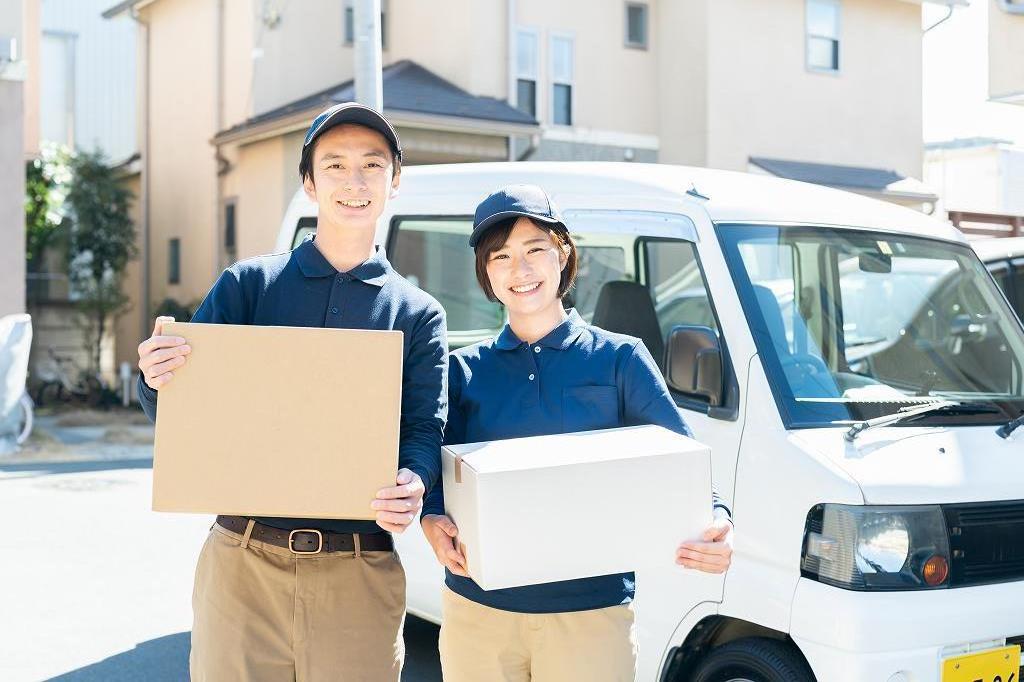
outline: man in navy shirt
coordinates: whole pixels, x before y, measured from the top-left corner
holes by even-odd
[[[218,516],[198,560],[193,598],[194,619],[190,665],[192,681],[256,680],[399,680],[404,654],[405,577],[389,534],[403,532],[420,511],[423,495],[440,477],[439,453],[446,412],[446,332],[444,311],[436,301],[397,274],[374,242],[377,221],[400,184],[401,147],[396,131],[378,112],[350,102],[329,108],[314,120],[305,139],[299,169],[306,194],[318,204],[318,232],[290,252],[259,257],[236,263],[222,274],[193,318],[192,322],[395,330],[405,333],[399,463],[396,485],[382,490],[367,504],[377,511],[376,522]],[[140,397],[145,412],[155,421],[158,390],[170,380],[192,351],[183,338],[162,335],[159,318],[152,337],[139,345]],[[347,400],[359,399],[359,386],[338,386],[339,410]],[[258,382],[260,367],[252,367],[253,382]],[[323,363],[353,360],[324,357]]]

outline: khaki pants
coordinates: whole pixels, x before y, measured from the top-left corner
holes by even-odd
[[[243,682],[399,681],[404,654],[405,574],[395,552],[340,552],[298,557],[285,548],[250,540],[215,525],[211,530],[198,560],[193,597],[194,618],[190,664],[192,682]]]
[[[445,587],[442,598],[442,622],[439,647],[445,682],[567,682],[575,680],[594,682],[634,682],[636,667],[636,653],[633,610],[630,605],[567,613],[528,614],[494,609],[464,598]]]

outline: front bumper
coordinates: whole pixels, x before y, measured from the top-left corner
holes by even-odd
[[[800,579],[794,596],[790,634],[809,662],[818,680],[822,682],[939,682],[941,678],[941,661],[947,657],[1000,646],[1008,639],[1024,636],[1024,581],[966,588],[908,592],[855,592],[832,587],[807,579]]]

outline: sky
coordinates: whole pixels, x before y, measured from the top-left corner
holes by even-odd
[[[958,7],[951,18],[924,36],[923,131],[925,143],[959,138],[980,136],[1006,139],[1024,147],[1024,106],[988,102],[988,43],[987,16],[990,0],[972,0],[969,8]],[[946,8],[925,4],[924,25],[932,25],[946,15]]]

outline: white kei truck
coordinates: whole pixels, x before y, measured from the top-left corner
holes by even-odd
[[[638,681],[752,682],[1020,682],[1024,625],[1024,329],[981,261],[953,226],[909,209],[843,192],[767,176],[664,165],[520,162],[408,167],[377,235],[395,268],[445,306],[453,349],[492,336],[504,323],[502,308],[480,293],[467,240],[476,203],[503,184],[530,183],[542,186],[558,204],[579,247],[579,277],[569,304],[595,325],[642,338],[662,368],[674,399],[698,439],[713,447],[713,479],[733,509],[736,528],[732,568],[723,576],[687,571],[666,557],[665,566],[637,569]],[[416,523],[397,543],[408,575],[408,609],[414,615],[439,622],[442,572]],[[276,250],[285,252],[316,228],[316,207],[299,190],[284,216]]]

